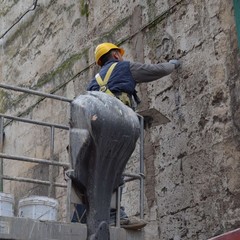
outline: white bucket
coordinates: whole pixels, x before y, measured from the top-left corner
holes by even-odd
[[[0,216],[6,216],[10,217],[14,216],[13,209],[14,199],[13,195],[6,193],[0,192]]]
[[[44,220],[55,221],[57,220],[57,216],[58,202],[56,199],[40,196],[33,196],[19,200],[19,217],[29,218],[33,219]]]

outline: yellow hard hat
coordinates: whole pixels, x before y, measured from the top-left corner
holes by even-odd
[[[119,50],[121,55],[123,56],[124,52],[125,52],[124,49],[120,48],[117,46],[111,43],[106,42],[101,44],[100,44],[96,47],[95,52],[95,59],[98,65],[101,65],[101,63],[99,59],[104,55],[110,51],[110,50],[115,49]]]

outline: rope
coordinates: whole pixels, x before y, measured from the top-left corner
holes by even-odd
[[[20,21],[28,12],[33,11],[36,9],[38,0],[34,0],[33,3],[33,5],[26,10],[25,13],[24,13],[20,16],[19,16],[15,22],[0,36],[0,40],[1,39],[16,25],[19,21],[20,23]]]

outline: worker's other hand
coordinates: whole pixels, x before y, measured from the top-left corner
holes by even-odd
[[[181,64],[182,63],[178,60],[174,59],[173,59],[168,62],[175,65],[175,69],[179,68]]]

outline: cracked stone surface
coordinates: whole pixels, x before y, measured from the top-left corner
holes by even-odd
[[[86,1],[40,1],[36,11],[27,14],[0,42],[0,83],[15,85],[72,98],[84,93],[88,82],[99,69],[94,63],[94,47],[102,41],[110,41],[119,44],[126,50],[125,59],[149,63],[165,62],[172,58],[179,58],[183,63],[182,67],[171,75],[154,82],[137,86],[138,93],[142,101],[139,110],[154,108],[170,119],[170,123],[145,130],[145,218],[149,224],[144,228],[146,240],[199,240],[208,238],[239,227],[240,218],[239,195],[240,141],[239,52],[235,25],[233,4],[231,0],[201,0],[197,1],[183,0],[140,1],[114,0]],[[0,109],[2,113],[43,121],[67,125],[69,120],[69,104],[53,100],[0,89]],[[40,158],[50,159],[50,133],[49,129],[11,121],[5,128],[4,152]],[[22,14],[33,1],[1,1],[0,20],[2,24],[1,33],[5,30]],[[4,168],[7,175],[48,178],[49,174],[48,169],[28,163],[21,163],[4,160]],[[139,215],[139,182],[126,183],[122,202],[129,216]],[[5,191],[14,193],[16,199],[36,193],[46,195],[48,189],[32,184],[5,181],[4,187]],[[56,130],[55,139],[54,159],[68,163],[68,131]],[[65,219],[65,190],[57,187],[53,194],[60,202],[59,220]],[[137,147],[127,167],[127,171],[138,173],[139,148]],[[63,169],[54,170],[54,176],[58,181],[64,183]]]

